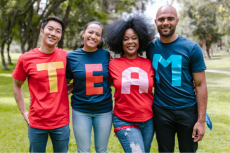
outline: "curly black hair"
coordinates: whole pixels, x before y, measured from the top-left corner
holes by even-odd
[[[105,34],[106,42],[110,50],[115,52],[116,53],[122,55],[120,56],[124,56],[124,52],[122,44],[123,40],[123,36],[126,30],[130,28],[131,28],[137,33],[139,40],[139,47],[138,51],[137,51],[139,55],[142,55],[143,51],[145,51],[147,48],[149,44],[153,39],[155,34],[155,30],[152,27],[150,23],[144,16],[136,15],[131,15],[127,20],[123,19],[118,20],[106,26],[106,30]]]

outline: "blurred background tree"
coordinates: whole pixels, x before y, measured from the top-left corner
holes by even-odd
[[[182,8],[180,12],[180,17],[179,28],[180,34],[192,39],[196,41],[200,44],[201,47],[205,46],[208,58],[211,58],[212,53],[211,46],[213,43],[217,43],[218,47],[223,48],[223,44],[225,44],[225,47],[228,47],[229,41],[228,43],[230,34],[230,1],[228,0],[207,0],[203,1],[197,0],[190,1],[192,0],[178,0],[178,2],[182,4]],[[224,43],[223,41],[224,38]]]
[[[16,0],[0,0],[0,30],[1,56],[2,66],[4,70],[8,69],[7,64],[4,56],[5,46],[7,43],[7,51],[8,63],[11,63],[11,60],[9,52],[11,43],[14,41],[20,44],[21,53],[23,53],[38,46],[39,38],[40,28],[42,20],[50,16],[58,16],[63,19],[66,26],[66,28],[63,32],[63,36],[59,43],[58,42],[58,47],[65,48],[73,50],[79,47],[81,37],[81,33],[84,28],[85,24],[91,21],[95,20],[100,21],[103,25],[121,16],[123,12],[130,12],[134,11],[143,12],[146,8],[147,3],[155,0]]]

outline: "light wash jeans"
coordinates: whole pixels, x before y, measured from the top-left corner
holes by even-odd
[[[66,126],[54,129],[39,129],[28,126],[28,135],[30,143],[30,146],[29,151],[32,152],[46,152],[46,148],[48,137],[49,134],[53,145],[53,152],[59,152],[66,153],[68,152],[69,138],[70,132],[69,125],[66,125]]]
[[[80,153],[90,153],[91,137],[92,126],[94,130],[94,137],[95,149],[97,153],[108,153],[108,143],[111,131],[112,123],[112,111],[105,113],[95,113],[97,114],[90,113],[86,113],[78,111],[77,111],[73,109],[72,110],[73,129],[77,145],[77,152]]]
[[[114,128],[119,128],[117,127],[132,125],[137,124],[140,129],[136,128],[129,128],[121,130],[116,132],[116,134],[122,146],[124,151],[127,153],[139,153],[150,152],[151,144],[153,139],[154,131],[153,118],[144,122],[128,122],[121,119],[113,115],[113,122]]]

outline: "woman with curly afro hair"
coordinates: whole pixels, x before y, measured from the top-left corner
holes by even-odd
[[[116,134],[125,152],[150,152],[151,144],[154,133],[152,104],[153,106],[153,95],[152,90],[154,83],[154,72],[150,60],[140,56],[146,49],[151,41],[153,40],[154,34],[153,30],[147,20],[142,16],[130,16],[127,20],[122,19],[110,24],[106,26],[106,40],[110,50],[120,54],[122,56],[109,62],[110,83],[111,81],[115,89],[114,99],[115,97],[115,104],[113,118],[114,131]]]

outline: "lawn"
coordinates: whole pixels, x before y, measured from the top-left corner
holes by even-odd
[[[207,69],[214,70],[229,71],[230,71],[230,57],[229,53],[225,51],[220,50],[215,52],[214,53],[214,59],[206,59],[205,62],[207,66]],[[222,58],[220,59],[221,58],[216,58],[215,60],[215,56],[218,56]]]
[[[211,132],[206,126],[206,133],[204,139],[199,143],[199,147],[198,152],[230,152],[230,144],[229,146],[230,139],[229,135],[230,131],[230,101],[229,103],[230,95],[230,75],[225,74],[207,73],[206,72],[206,76],[208,88],[208,107],[207,111],[212,121],[213,125],[213,129]],[[29,143],[28,139],[26,123],[20,113],[16,103],[13,96],[12,82],[12,78],[11,76],[12,70],[8,71],[3,71],[1,65],[0,66],[0,109],[1,122],[0,127],[0,152],[28,152],[29,148]],[[224,52],[216,52],[223,55],[221,59],[210,60],[206,60],[207,68],[209,69],[226,70],[230,70],[230,55]],[[122,148],[117,138],[113,137],[115,136],[112,130],[109,143],[109,152],[123,152]],[[72,127],[72,123],[70,123],[71,132],[70,139],[69,148],[69,152],[76,152],[76,144],[73,133]],[[24,83],[23,88],[26,106],[29,111],[29,93],[27,83]],[[12,54],[14,65],[9,65],[9,68],[14,68],[19,54]],[[152,145],[151,152],[157,152],[157,143],[154,136],[154,139]],[[52,152],[52,145],[50,140],[47,146],[47,152]],[[93,140],[92,138],[91,152],[95,152]],[[178,148],[176,143],[175,151],[178,152]]]

